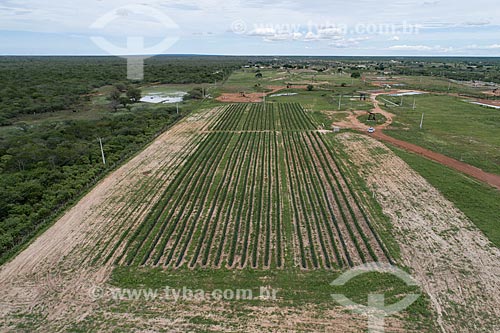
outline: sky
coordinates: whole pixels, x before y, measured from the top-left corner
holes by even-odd
[[[496,0],[376,0],[318,0],[314,1],[284,0],[186,0],[182,1],[164,0],[121,1],[117,0],[56,0],[0,0],[0,55],[85,55],[180,54],[258,55],[389,56],[500,56],[500,6]]]

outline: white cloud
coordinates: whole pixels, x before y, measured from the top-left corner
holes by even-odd
[[[335,48],[349,48],[354,47],[359,45],[361,41],[364,41],[369,40],[369,37],[358,37],[356,38],[349,38],[343,39],[330,43],[329,45]]]
[[[455,49],[452,47],[430,46],[426,45],[395,45],[389,47],[388,50],[399,51],[412,51],[425,52],[434,51],[432,52],[447,53],[452,51]]]
[[[201,36],[211,36],[206,40],[216,40],[223,53],[243,53],[256,50],[269,53],[283,53],[293,49],[265,42],[297,42],[297,48],[304,49],[301,43],[309,42],[317,52],[330,52],[326,46],[341,48],[356,48],[363,42],[364,50],[369,49],[387,53],[396,52],[424,52],[429,54],[462,51],[473,55],[498,53],[498,36],[500,32],[500,6],[495,6],[493,0],[399,0],[393,1],[387,0],[354,2],[349,0],[318,0],[314,2],[302,0],[277,0],[271,3],[261,0],[70,0],[47,1],[43,0],[0,0],[0,35],[13,31],[60,34],[65,37],[75,35],[86,37],[96,35],[118,41],[127,36],[144,36],[147,42],[176,33],[180,43],[190,50],[185,52],[206,52]],[[115,23],[99,31],[91,31],[88,26],[105,13],[125,5],[134,3],[154,7],[174,20],[181,29],[173,31],[165,29],[161,23],[152,18],[131,15],[117,19]],[[369,35],[362,32],[352,32],[358,23],[366,26],[385,25],[398,28],[396,31],[369,34],[374,40],[365,44],[360,36]],[[239,19],[246,23],[246,33],[232,33],[231,24]],[[418,33],[401,31],[398,27],[419,24],[422,28]],[[33,50],[45,48],[43,40],[39,38],[32,44]],[[471,49],[465,46],[474,43],[481,45]],[[453,48],[436,46],[450,43]],[[4,50],[9,49],[9,42],[4,42]],[[256,37],[249,43],[245,38]],[[301,29],[297,29],[293,24],[300,25]],[[259,42],[263,48],[256,48]],[[339,30],[339,26],[348,28]],[[313,26],[309,29],[310,21]]]
[[[390,50],[395,50],[414,51],[428,51],[433,49],[432,47],[423,45],[397,45],[389,47]]]
[[[466,49],[475,50],[493,50],[500,49],[500,44],[482,45],[473,44],[467,46]]]

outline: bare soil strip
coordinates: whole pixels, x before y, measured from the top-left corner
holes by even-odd
[[[359,169],[362,175],[375,193],[384,211],[391,219],[397,232],[396,236],[401,248],[401,253],[404,264],[411,268],[411,273],[419,282],[425,292],[429,294],[432,303],[438,314],[438,322],[444,332],[499,332],[500,326],[500,250],[492,245],[467,217],[417,173],[381,143],[362,135],[350,134],[343,134],[337,137],[343,145],[351,160]]]

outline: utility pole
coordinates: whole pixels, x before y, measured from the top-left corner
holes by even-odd
[[[416,108],[416,98],[414,98],[413,105],[413,110],[417,109]]]
[[[341,108],[341,105],[342,95],[340,95],[339,99],[339,103],[338,110],[342,109]]]
[[[264,92],[263,99],[263,109],[265,113],[266,110],[266,96]]]
[[[420,129],[424,128],[423,127],[424,113],[422,113],[422,115],[420,125]]]
[[[403,96],[404,98],[403,94],[401,97],[401,101],[400,105],[402,108],[403,104]]]
[[[102,140],[99,136],[99,140],[101,152],[103,162],[104,166],[106,163],[105,156],[102,143]]]
[[[176,111],[178,115],[179,113],[179,106],[177,102],[176,104]]]

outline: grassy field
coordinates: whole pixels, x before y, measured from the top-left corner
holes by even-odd
[[[500,111],[468,103],[457,97],[427,94],[415,96],[406,96],[403,100],[403,107],[383,106],[383,100],[379,97],[382,107],[396,116],[390,130],[386,130],[387,134],[399,139],[410,142],[481,168],[485,171],[500,174],[500,135],[499,137]],[[401,102],[401,97],[382,97],[397,103]],[[422,113],[424,113],[424,120],[423,129],[419,129]],[[416,102],[416,110],[412,109],[414,98]]]
[[[344,92],[348,94],[340,97],[340,93],[335,91],[335,92],[324,90],[319,90],[307,91],[304,89],[288,89],[280,91],[279,94],[291,93],[297,95],[286,96],[268,97],[266,100],[270,102],[293,103],[299,103],[306,109],[314,111],[341,111],[364,110],[369,110],[373,107],[369,102],[365,101],[359,100],[359,96],[353,88],[342,88],[351,90],[348,92],[344,90]],[[339,100],[340,102],[340,110],[339,107]]]
[[[341,274],[337,272],[320,271],[306,272],[295,270],[266,271],[249,269],[241,270],[210,269],[206,270],[180,270],[172,271],[155,268],[118,267],[114,270],[110,282],[113,287],[130,289],[139,288],[163,289],[166,285],[172,289],[180,290],[184,287],[193,290],[203,290],[208,293],[217,290],[251,290],[252,295],[258,295],[263,282],[270,288],[276,290],[277,300],[254,299],[250,300],[223,300],[225,307],[230,308],[232,313],[240,315],[238,322],[242,325],[254,307],[281,309],[316,309],[314,315],[319,320],[329,321],[328,310],[334,308],[338,305],[332,300],[331,293],[343,294],[359,304],[367,304],[368,294],[381,293],[385,295],[386,304],[395,304],[405,295],[411,293],[420,293],[418,288],[406,286],[403,282],[393,275],[380,273],[368,273],[354,278],[342,286],[333,286],[329,285]],[[430,303],[427,296],[423,295],[408,308],[395,316],[403,320],[405,328],[420,332],[435,332],[434,316],[430,310]],[[121,313],[150,315],[160,315],[164,301],[156,303],[135,300],[115,302],[106,305],[114,312]],[[217,324],[213,317],[202,313],[192,313],[192,321],[198,328]],[[79,330],[94,328],[95,321],[90,318],[78,326]],[[190,301],[181,301],[177,307],[190,306]],[[94,316],[99,317],[99,310]],[[238,326],[232,329],[238,330]]]
[[[484,91],[489,89],[482,87],[473,87],[465,83],[460,83],[454,82],[446,78],[437,76],[401,76],[371,76],[368,78],[368,82],[377,82],[382,83],[386,82],[394,88],[401,89],[411,89],[422,90],[431,92],[450,93],[466,94],[474,96],[479,95]]]
[[[394,152],[425,178],[449,200],[455,204],[490,240],[494,244],[498,247],[500,246],[500,230],[498,227],[500,207],[500,191],[497,190],[446,167],[417,155],[392,147]]]

